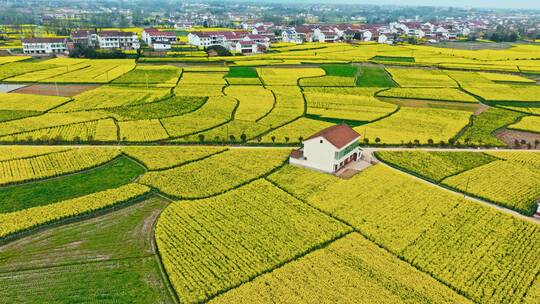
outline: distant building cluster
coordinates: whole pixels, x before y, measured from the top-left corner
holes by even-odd
[[[441,41],[455,40],[459,37],[470,35],[471,28],[478,29],[484,25],[477,23],[466,24],[458,23],[446,23],[394,22],[387,24],[366,24],[304,25],[291,27],[277,26],[272,23],[253,22],[249,23],[244,22],[240,25],[243,30],[190,32],[188,36],[188,43],[200,47],[206,47],[218,45],[230,50],[245,54],[263,53],[273,42],[283,42],[300,44],[308,42],[318,42],[325,43],[358,41],[363,42],[371,41],[383,44],[393,44],[409,37],[417,39],[424,39],[430,43],[437,43]]]
[[[306,24],[292,27],[279,25],[268,22],[243,22],[235,29],[216,31],[191,31],[187,36],[187,43],[198,47],[207,48],[213,46],[221,46],[226,49],[245,55],[263,53],[275,42],[284,42],[300,44],[310,42],[330,43],[337,42],[366,42],[371,41],[383,44],[393,44],[409,38],[422,39],[429,43],[437,43],[441,41],[453,40],[463,36],[468,36],[471,32],[486,29],[486,24],[479,22],[447,22],[435,23],[407,22],[403,21],[386,24],[340,24],[328,25]],[[141,42],[137,34],[132,32],[113,30],[99,30],[76,30],[67,38],[30,38],[22,40],[24,54],[45,55],[67,53],[77,44],[95,48],[108,49],[136,50],[141,48]],[[142,32],[141,40],[155,51],[167,51],[172,49],[172,45],[177,43],[177,32],[148,28]],[[175,24],[175,28],[186,28],[191,27],[192,23]]]
[[[111,30],[104,30],[97,33],[95,30],[79,30],[72,33],[69,38],[26,38],[22,39],[23,53],[34,55],[46,55],[66,53],[73,49],[76,44],[94,48],[109,49],[135,50],[140,48],[140,43],[136,33]]]
[[[275,39],[275,34],[259,33],[255,31],[250,32],[246,31],[212,31],[208,32],[193,32],[188,34],[188,43],[200,47],[207,47],[219,45],[229,50],[244,54],[253,54],[265,52],[266,50]]]

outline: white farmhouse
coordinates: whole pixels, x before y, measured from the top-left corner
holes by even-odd
[[[142,39],[147,45],[156,49],[156,46],[153,44],[158,44],[158,48],[168,44],[170,50],[170,44],[175,42],[177,38],[176,37],[176,33],[171,31],[160,31],[157,29],[149,28],[142,31]]]
[[[540,218],[540,199],[538,202],[538,207],[537,211],[535,215],[535,217]]]
[[[110,30],[104,30],[98,33],[98,43],[100,48],[107,49],[119,49],[128,50],[139,49],[140,45],[138,37],[136,33]]]
[[[67,53],[66,39],[62,38],[26,38],[22,40],[23,52],[26,54],[52,54]]]
[[[302,148],[292,151],[289,160],[290,164],[302,166],[329,173],[334,173],[349,163],[358,159],[362,156],[362,150],[359,146],[360,135],[350,127],[345,124],[340,124],[322,130],[311,136],[302,142]]]

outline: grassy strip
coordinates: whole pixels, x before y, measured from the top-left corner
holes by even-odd
[[[60,303],[104,302],[109,303],[175,303],[166,291],[166,285],[161,277],[155,247],[152,246],[153,228],[146,224],[154,222],[158,215],[169,203],[159,197],[150,197],[143,202],[124,206],[125,208],[97,217],[48,230],[45,242],[42,234],[31,235],[23,240],[7,244],[0,253],[0,260],[4,261],[0,267],[0,280],[3,284],[0,288],[0,293],[14,302],[35,303],[41,302]],[[36,280],[44,284],[35,284]]]
[[[235,66],[231,66],[227,75],[225,75],[225,78],[229,77],[230,78],[258,78],[259,76],[257,72],[253,67]]]
[[[414,57],[407,57],[389,56],[376,56],[372,58],[369,60],[379,61],[383,61],[402,62],[415,62],[415,61]]]
[[[8,187],[0,188],[0,213],[6,213],[33,207],[46,205],[60,201],[69,199],[112,188],[116,188],[129,183],[144,172],[145,170],[136,163],[125,157],[120,157],[102,166],[89,171],[84,171],[80,173],[46,180]]]
[[[357,73],[358,72],[356,67],[348,64],[324,64],[320,66],[320,67],[325,70],[327,76],[349,77],[355,77]]]
[[[385,69],[381,67],[359,66],[358,69],[361,75],[357,79],[357,86],[362,87],[383,87],[381,88],[390,87],[396,87],[395,83],[391,77]]]

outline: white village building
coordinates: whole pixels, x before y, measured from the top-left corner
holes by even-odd
[[[140,48],[140,43],[138,37],[136,33],[111,30],[104,30],[98,33],[98,43],[100,48],[107,49],[116,49],[131,50]]]
[[[52,54],[67,53],[66,39],[62,38],[26,38],[22,39],[23,53],[26,54]]]
[[[538,218],[540,218],[540,199],[538,202],[538,208],[536,214],[534,216]]]
[[[340,124],[322,130],[311,136],[302,142],[302,148],[292,151],[289,160],[289,164],[302,166],[329,173],[334,173],[349,163],[358,160],[362,155],[362,150],[359,146],[360,135],[346,124]]]
[[[149,28],[142,31],[142,40],[149,46],[157,50],[170,50],[172,43],[176,42],[177,38],[176,37],[176,33],[171,31],[161,31],[157,29]]]

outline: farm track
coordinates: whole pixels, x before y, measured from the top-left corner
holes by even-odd
[[[498,210],[504,213],[535,224],[540,224],[540,218],[531,217],[527,216],[515,211],[475,197],[466,194],[462,192],[456,191],[432,182],[426,179],[416,176],[405,171],[401,170],[389,165],[381,161],[377,161],[381,164],[387,167],[400,172],[409,176],[426,184],[429,184],[447,192],[448,192],[460,195],[467,199]],[[374,149],[367,153],[369,154],[372,159],[376,159],[373,153]],[[426,150],[429,151],[456,151],[454,150],[435,149],[433,150]],[[491,151],[502,151],[500,150],[474,150],[478,152]],[[515,149],[510,151],[516,151]]]

